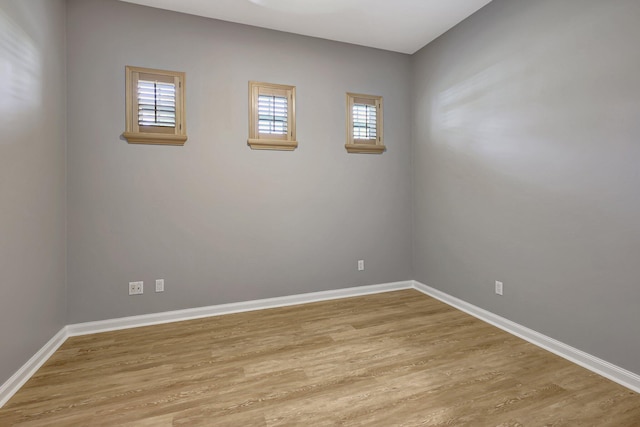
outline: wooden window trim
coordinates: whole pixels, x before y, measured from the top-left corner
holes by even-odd
[[[346,98],[347,108],[346,112],[347,118],[347,143],[344,145],[348,153],[381,154],[387,149],[384,144],[383,131],[383,96],[370,95],[351,93],[347,93]],[[359,140],[354,138],[353,133],[354,124],[353,115],[353,104],[367,104],[376,106],[376,134],[377,138],[374,140]]]
[[[185,73],[130,66],[126,66],[126,129],[122,136],[130,143],[143,144],[178,145],[183,146],[187,139],[186,128],[186,115],[185,102],[186,82]],[[140,126],[138,122],[138,83],[141,73],[146,79],[155,77],[157,81],[168,82],[174,82],[176,89],[176,127],[166,127]]]
[[[270,150],[293,151],[299,146],[296,137],[295,100],[296,90],[295,86],[284,85],[252,81],[249,81],[249,132],[248,145],[255,150]],[[287,98],[287,134],[283,135],[263,134],[259,133],[258,126],[259,117],[258,112],[258,96],[268,94]]]

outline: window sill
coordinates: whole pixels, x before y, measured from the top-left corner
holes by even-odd
[[[155,133],[124,132],[123,136],[129,143],[136,144],[172,145],[183,146],[187,139],[186,135],[163,134]]]
[[[382,154],[386,149],[385,145],[361,144],[345,144],[345,149],[346,147],[347,152],[352,153],[375,154]]]
[[[270,150],[291,151],[295,150],[298,146],[298,142],[296,141],[273,140],[263,139],[248,139],[248,145],[254,150]]]

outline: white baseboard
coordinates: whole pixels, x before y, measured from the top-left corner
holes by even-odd
[[[67,338],[66,326],[64,327],[52,338],[33,356],[13,375],[3,384],[0,385],[0,409],[9,400],[54,353],[64,342]]]
[[[167,323],[251,311],[324,301],[379,293],[413,288],[413,280],[383,284],[355,287],[272,298],[188,309],[164,312],[98,321],[67,325],[68,336],[75,336]]]
[[[0,409],[5,404],[69,337],[173,322],[243,312],[303,304],[393,291],[412,288],[432,297],[549,351],[639,393],[640,393],[640,376],[568,345],[485,310],[416,281],[404,281],[391,283],[317,292],[251,301],[180,310],[68,325],[63,328],[10,378],[0,386]]]
[[[413,281],[398,282],[325,291],[258,300],[172,311],[113,319],[68,325],[62,329],[10,378],[0,386],[0,409],[50,357],[68,337],[174,322],[214,316],[295,305],[373,294],[413,288]]]
[[[535,345],[551,352],[634,391],[640,394],[640,376],[622,368],[535,331],[445,293],[416,281],[413,286],[417,290],[499,328],[511,334],[519,337]]]

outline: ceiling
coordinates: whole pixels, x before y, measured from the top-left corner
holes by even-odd
[[[490,2],[492,0],[122,0],[132,3],[212,18],[309,36],[338,41],[410,54],[415,52]]]

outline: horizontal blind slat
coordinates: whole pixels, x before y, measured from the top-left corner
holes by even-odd
[[[175,85],[171,83],[142,80],[138,80],[138,125],[143,126],[176,127],[176,90]]]
[[[353,104],[352,112],[353,124],[353,139],[367,139],[372,140],[377,138],[377,113],[375,105],[365,104],[357,104]]]
[[[284,97],[272,95],[258,95],[258,133],[263,134],[267,134],[286,135],[288,132],[288,99]]]

